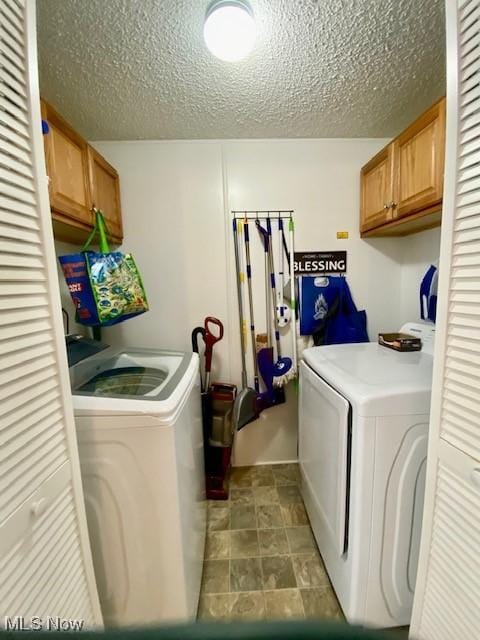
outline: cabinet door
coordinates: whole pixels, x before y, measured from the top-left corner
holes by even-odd
[[[392,209],[391,205],[393,197],[393,164],[392,145],[388,145],[363,167],[361,171],[361,196],[360,219],[360,230],[363,232],[380,226],[391,220],[392,216]]]
[[[442,201],[444,165],[445,133],[445,100],[443,99],[434,105],[401,134],[394,142],[396,171],[395,207],[396,217],[403,217],[418,211],[440,206]]]
[[[123,238],[119,185],[119,177],[117,171],[96,151],[90,146],[88,146],[88,154],[89,174],[91,189],[92,204],[103,212],[109,234],[113,239],[120,240]]]
[[[87,144],[49,104],[42,100],[42,116],[49,124],[49,133],[44,138],[45,153],[49,185],[50,205],[54,216],[63,221],[69,220],[88,225],[92,225],[92,216],[90,208],[90,194],[88,176]]]

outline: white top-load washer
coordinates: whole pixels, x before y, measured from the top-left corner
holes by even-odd
[[[299,454],[303,495],[314,533],[327,570],[347,620],[356,623],[382,627],[407,625],[410,620],[418,557],[423,504],[433,357],[434,326],[430,324],[407,323],[400,331],[422,338],[422,352],[397,352],[374,343],[332,345],[305,349],[300,367],[299,432]]]
[[[197,354],[148,349],[117,349],[110,347],[84,358],[69,368],[89,532],[102,611],[106,626],[146,625],[195,619],[200,590],[206,527],[206,512],[202,426],[198,358]]]

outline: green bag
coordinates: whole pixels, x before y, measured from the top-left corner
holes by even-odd
[[[94,207],[95,219],[95,226],[82,249],[82,253],[59,257],[71,295],[77,311],[77,322],[91,326],[108,326],[119,323],[148,311],[148,302],[140,274],[132,255],[119,252],[111,252],[108,244],[106,227],[102,212]],[[99,252],[87,251],[97,233],[99,238]]]

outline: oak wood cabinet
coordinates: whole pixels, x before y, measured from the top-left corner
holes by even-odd
[[[362,168],[361,173],[362,186],[361,193],[361,229],[364,230],[374,228],[383,225],[391,219],[393,214],[392,208],[387,205],[393,201],[393,147],[390,145],[383,149]]]
[[[42,118],[48,123],[49,131],[44,137],[46,167],[49,180],[49,192],[54,234],[57,239],[75,243],[83,243],[91,231],[94,220],[92,209],[94,205],[104,212],[110,240],[115,243],[120,243],[123,237],[118,172],[94,149],[46,102],[41,100]]]
[[[49,182],[49,190],[51,210],[53,215],[62,218],[75,220],[82,224],[90,225],[92,217],[90,209],[91,203],[88,170],[88,160],[87,143],[48,103],[42,102],[42,118],[48,122],[49,132],[44,138],[45,157]]]
[[[121,211],[119,179],[117,171],[94,149],[88,145],[88,165],[92,205],[99,209],[103,212],[108,231],[113,237],[122,239],[123,235]]]
[[[361,188],[360,229],[362,237],[387,236],[402,236],[439,225],[441,221],[444,163],[445,135],[445,98],[436,103],[421,116],[363,167],[361,171]]]

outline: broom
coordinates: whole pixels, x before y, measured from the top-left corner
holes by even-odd
[[[268,256],[268,268],[270,272],[270,284],[272,291],[273,316],[274,320],[275,337],[277,356],[277,360],[273,365],[273,385],[276,387],[282,387],[295,377],[295,373],[292,369],[292,360],[287,357],[282,357],[281,352],[280,335],[276,310],[276,302],[277,298],[272,248],[270,240],[271,233],[269,233],[270,221],[271,220],[267,219],[267,229],[263,228],[258,220],[255,221],[257,228],[263,239],[265,252]]]

